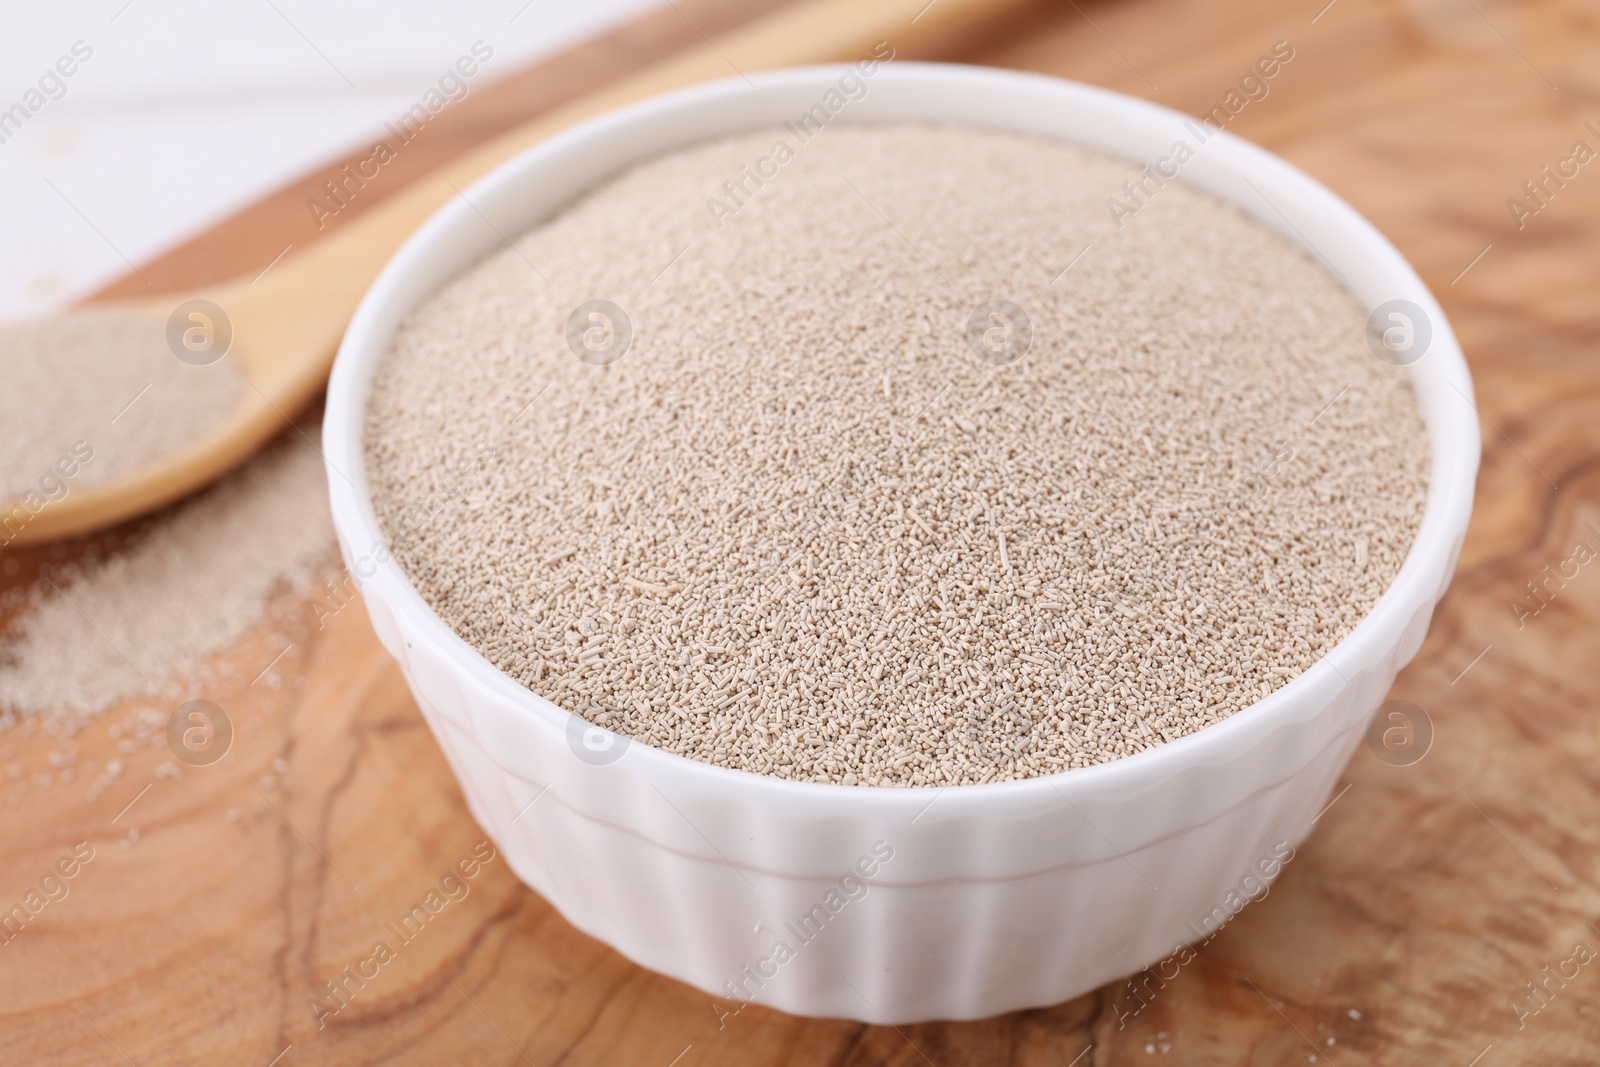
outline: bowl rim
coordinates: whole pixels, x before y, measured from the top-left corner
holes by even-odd
[[[1317,715],[1340,689],[1358,683],[1376,647],[1399,644],[1419,608],[1430,611],[1451,571],[1470,512],[1479,458],[1479,435],[1470,374],[1448,320],[1425,284],[1395,247],[1339,196],[1284,160],[1224,130],[1216,130],[1217,155],[1283,200],[1321,212],[1350,236],[1372,268],[1391,280],[1394,293],[1421,306],[1435,327],[1426,357],[1407,369],[1415,392],[1421,375],[1433,375],[1460,394],[1466,405],[1451,404],[1427,419],[1431,466],[1422,521],[1397,575],[1354,629],[1299,676],[1226,718],[1179,738],[1109,762],[1015,780],[972,785],[850,786],[785,779],[702,762],[631,740],[616,765],[595,768],[603,774],[621,766],[680,794],[758,804],[810,815],[833,812],[906,825],[941,800],[937,821],[1143,792],[1188,767],[1226,763],[1285,725]],[[365,599],[376,596],[403,621],[408,641],[420,640],[450,664],[459,682],[516,713],[520,720],[558,745],[573,714],[516,682],[458,636],[422,598],[391,555],[370,577],[358,577],[352,546],[388,546],[372,508],[364,453],[365,404],[373,370],[386,352],[390,333],[380,321],[397,302],[415,308],[396,293],[412,274],[428,271],[428,250],[450,232],[480,221],[473,203],[532,180],[579,147],[746,94],[829,87],[854,64],[825,64],[759,72],[663,93],[584,121],[505,160],[440,208],[395,252],[361,300],[342,340],[330,377],[322,436],[331,510],[348,565]],[[872,84],[1009,90],[1038,100],[1099,110],[1131,123],[1171,127],[1198,119],[1139,98],[1055,77],[988,67],[897,61],[879,66]],[[1308,239],[1282,229],[1244,204],[1228,200],[1316,255]],[[659,154],[648,150],[611,174]],[[1113,156],[1120,153],[1097,144],[1087,146]],[[684,148],[705,138],[692,136],[679,143]]]

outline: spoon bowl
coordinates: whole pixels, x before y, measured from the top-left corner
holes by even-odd
[[[99,482],[62,479],[60,495],[49,498],[34,491],[0,504],[0,546],[19,546],[59,539],[128,520],[187,496],[236,466],[284,429],[291,415],[301,409],[324,385],[342,327],[332,303],[312,317],[286,313],[302,294],[291,291],[305,280],[290,276],[284,285],[227,285],[193,294],[95,305],[89,313],[121,321],[148,319],[150,333],[176,340],[173,357],[201,369],[227,358],[240,381],[237,397],[225,415],[172,449]],[[62,317],[61,332],[67,333],[81,312]],[[196,410],[179,417],[199,418],[205,413]]]

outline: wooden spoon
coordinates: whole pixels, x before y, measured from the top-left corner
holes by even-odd
[[[222,311],[233,335],[229,354],[246,380],[241,399],[226,421],[161,459],[104,482],[77,487],[34,513],[19,500],[0,504],[0,545],[24,545],[88,532],[143,514],[202,488],[273,438],[324,385],[344,329],[373,278],[406,238],[448,199],[499,164],[566,127],[603,112],[659,92],[761,69],[867,57],[881,40],[899,53],[1015,4],[979,0],[806,0],[646,69],[498,137],[402,191],[325,239],[290,257],[255,282],[239,281],[202,291],[95,308],[119,307],[158,318],[162,330],[175,309],[192,299],[208,300]],[[205,312],[193,324],[207,331],[222,326]]]

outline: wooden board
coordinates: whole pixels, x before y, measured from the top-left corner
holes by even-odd
[[[1194,112],[1209,111],[1278,40],[1296,56],[1228,125],[1316,175],[1385,230],[1440,295],[1475,371],[1486,444],[1478,507],[1456,579],[1421,652],[1391,694],[1423,706],[1436,733],[1427,757],[1404,768],[1358,753],[1334,802],[1278,883],[1143,1004],[1119,984],[1056,1007],[976,1023],[880,1028],[733,1007],[636,967],[574,930],[494,859],[323,1029],[307,1004],[483,840],[403,684],[358,609],[341,610],[317,630],[304,603],[278,604],[295,643],[274,668],[279,685],[246,683],[283,645],[266,626],[227,654],[241,681],[212,693],[240,728],[227,761],[158,778],[166,748],[111,736],[115,714],[67,743],[25,730],[0,737],[0,911],[17,902],[81,841],[95,856],[0,954],[0,1062],[36,1064],[651,1064],[1306,1064],[1589,1064],[1600,1053],[1600,696],[1600,672],[1592,668],[1600,564],[1570,564],[1577,541],[1600,550],[1600,299],[1600,162],[1585,166],[1518,227],[1506,203],[1583,141],[1600,150],[1599,24],[1594,14],[1543,0],[1238,0],[1086,0],[1039,6],[934,54],[1079,78]],[[293,229],[299,186],[145,268],[167,285],[210,280],[267,263],[286,242],[315,236]],[[505,87],[505,115],[547,106],[624,63],[595,46]],[[446,126],[447,112],[414,155],[418,174],[487,132]],[[637,50],[691,43],[671,9],[620,38]],[[681,5],[699,21],[737,20],[734,3]],[[1546,582],[1547,607],[1519,613],[1528,581]],[[95,786],[112,758],[125,764],[119,778]],[[52,553],[45,548],[19,557],[26,573]],[[50,763],[70,746],[78,775]]]

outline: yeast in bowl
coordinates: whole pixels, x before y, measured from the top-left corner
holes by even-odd
[[[844,788],[719,767],[597,728],[520,684],[447,626],[388,555],[388,538],[371,505],[363,431],[374,380],[406,318],[497,246],[630,166],[674,149],[782,125],[837,83],[841,70],[821,67],[677,93],[607,117],[544,144],[477,185],[415,236],[373,288],[347,335],[333,379],[327,437],[329,463],[356,476],[333,487],[335,519],[380,634],[399,659],[479,818],[523,877],[579,925],[644,964],[724,995],[732,988],[791,1011],[872,1019],[964,1018],[1057,1001],[1167,955],[1261,858],[1302,838],[1393,673],[1414,651],[1460,547],[1477,455],[1467,373],[1436,304],[1394,250],[1343,203],[1282,162],[1222,133],[1186,164],[1182,180],[1280,230],[1339,276],[1364,311],[1403,299],[1429,318],[1431,346],[1406,370],[1429,435],[1428,501],[1409,554],[1371,612],[1305,672],[1223,720],[1118,759],[1057,773],[955,787]],[[842,124],[948,123],[1052,137],[1132,160],[1165,152],[1186,129],[1183,117],[1110,93],[1026,75],[900,64],[879,70],[869,92],[836,118]],[[773,931],[814,908],[880,842],[893,852],[833,923],[778,965]],[[875,204],[870,186],[849,175],[856,187],[847,235],[866,217],[906,245],[907,270],[945,269],[922,232],[894,232],[895,205]],[[543,381],[507,383],[484,404],[533,395]],[[669,588],[674,575],[625,573],[649,596]],[[470,507],[477,484],[457,466],[461,503]],[[987,374],[982,331],[966,358]],[[782,274],[745,275],[755,294]],[[458,482],[445,478],[432,488],[443,499]],[[1079,250],[1061,249],[1053,275]]]

